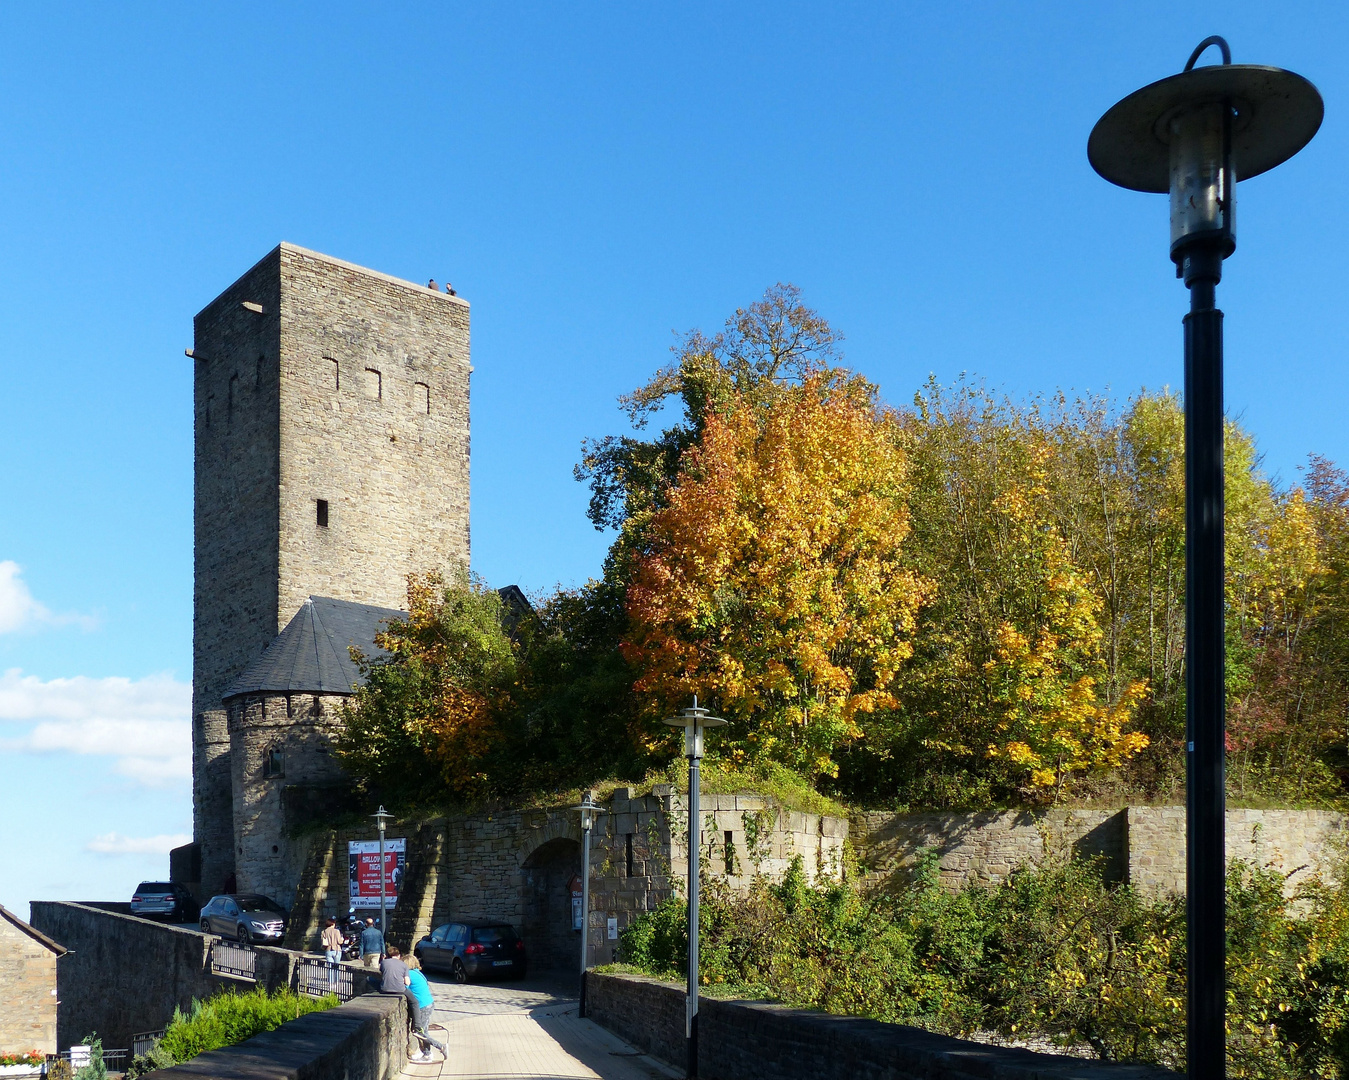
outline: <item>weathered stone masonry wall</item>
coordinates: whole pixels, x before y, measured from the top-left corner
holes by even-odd
[[[200,846],[203,882],[207,892],[218,890],[234,869],[228,732],[221,698],[228,684],[278,633],[277,598],[280,460],[280,259],[274,250],[199,313],[194,322],[194,578],[193,707],[194,838]],[[261,306],[261,314],[243,306],[244,302]]]
[[[941,884],[954,890],[968,883],[997,884],[1019,866],[1052,858],[1100,858],[1107,880],[1127,882],[1152,895],[1185,890],[1185,809],[1179,805],[1102,810],[1070,810],[908,814],[861,812],[852,818],[852,841],[864,871],[864,889],[886,890],[907,879],[924,848],[937,851]],[[1310,873],[1328,874],[1349,826],[1345,815],[1322,811],[1244,810],[1228,810],[1226,821],[1226,855],[1277,869],[1287,875],[1286,890],[1290,895]]]
[[[17,1054],[35,1050],[50,1054],[57,1050],[57,953],[4,918],[0,918],[0,1053]]]
[[[341,709],[347,698],[339,695],[284,694],[249,694],[231,698],[227,708],[233,793],[234,839],[238,890],[259,892],[289,905],[301,877],[309,845],[296,842],[292,833],[307,822],[292,820],[295,802],[286,797],[302,793],[308,803],[337,802],[350,785],[333,755],[333,744],[340,727]],[[284,771],[280,776],[267,775],[263,762],[274,745],[283,749]]]
[[[130,1048],[133,1034],[163,1028],[171,1018],[175,1007],[188,1010],[193,999],[207,999],[223,985],[251,986],[211,975],[209,959],[212,936],[138,918],[87,904],[33,901],[31,925],[71,950],[58,961],[60,1004],[56,1036],[61,1049],[65,1049],[95,1030],[108,1048]],[[256,949],[258,984],[269,989],[293,985],[295,954],[282,949],[262,947]]]
[[[203,891],[217,891],[235,868],[229,734],[221,698],[229,683],[272,640],[310,594],[401,608],[409,573],[467,565],[469,556],[469,308],[464,300],[282,243],[202,311],[195,320],[194,838],[200,844]],[[318,499],[328,502],[328,525],[318,524]]]
[[[394,942],[406,948],[435,926],[452,919],[501,918],[521,927],[532,955],[541,966],[569,966],[580,945],[567,920],[566,880],[579,871],[581,834],[575,811],[559,807],[435,819],[424,823],[395,823],[388,834],[409,840],[408,875],[389,929]],[[616,942],[607,938],[608,919],[614,919],[619,933],[639,914],[656,906],[686,879],[687,805],[666,785],[658,785],[649,796],[636,797],[631,788],[617,788],[593,831],[591,857],[591,915],[587,930],[591,959],[599,964],[613,959]],[[839,875],[849,824],[841,820],[782,810],[763,797],[716,795],[702,799],[703,866],[737,892],[746,890],[757,873],[777,880],[798,855],[811,878],[818,874]],[[334,830],[312,838],[307,864],[296,894],[288,946],[312,948],[324,916],[344,913],[348,902],[346,842],[373,838],[371,829],[356,830]]]
[[[968,1042],[909,1027],[852,1017],[841,1017],[762,1003],[701,999],[699,1009],[697,1074],[707,1080],[1022,1080],[1180,1080],[1176,1073],[1146,1066],[1109,1064]],[[685,995],[681,987],[637,976],[586,974],[587,1016],[643,1050],[672,1064],[685,1062]]]
[[[212,1080],[374,1080],[387,1080],[400,1074],[407,1061],[407,1023],[404,997],[370,994],[323,1012],[309,1014],[237,1045],[199,1055],[187,1063],[157,1072],[155,1077],[167,1080],[183,1077],[208,1078]]]

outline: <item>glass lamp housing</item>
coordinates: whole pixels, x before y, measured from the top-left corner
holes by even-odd
[[[1162,121],[1169,146],[1171,254],[1174,259],[1184,247],[1197,240],[1217,240],[1224,248],[1224,257],[1235,249],[1235,179],[1231,146],[1232,106],[1222,101],[1197,104],[1180,110]]]

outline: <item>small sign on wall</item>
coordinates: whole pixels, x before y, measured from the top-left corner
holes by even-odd
[[[572,929],[578,931],[582,930],[583,926],[583,885],[579,876],[574,876],[569,883],[569,888],[571,901]]]
[[[610,917],[607,921],[607,938],[612,941],[618,939],[618,921],[616,917]]]

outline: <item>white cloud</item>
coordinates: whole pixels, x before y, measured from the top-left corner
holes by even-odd
[[[112,771],[145,786],[165,786],[191,779],[191,686],[163,673],[136,680],[121,677],[91,678],[83,676],[45,681],[12,668],[0,675],[0,748],[13,753],[47,754],[65,752],[114,758]]]
[[[75,624],[88,631],[96,628],[97,620],[87,615],[54,613],[33,597],[25,582],[21,578],[21,567],[13,560],[0,560],[0,633],[12,632],[31,627]]]
[[[93,838],[85,844],[85,850],[99,854],[114,855],[163,855],[168,853],[174,848],[190,842],[192,838],[189,834],[164,834],[147,837],[128,837],[113,831]]]

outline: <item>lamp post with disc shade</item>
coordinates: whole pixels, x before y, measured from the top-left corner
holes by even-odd
[[[1113,106],[1096,124],[1087,142],[1089,162],[1102,177],[1124,188],[1170,195],[1170,257],[1190,294],[1190,310],[1184,321],[1187,782],[1187,1075],[1190,1080],[1218,1080],[1226,1075],[1225,998],[1225,701],[1223,382],[1223,315],[1215,303],[1224,260],[1235,251],[1235,184],[1280,165],[1307,144],[1320,126],[1324,106],[1316,87],[1299,75],[1274,67],[1232,64],[1227,42],[1210,36],[1193,51],[1183,71],[1137,90]],[[1221,64],[1196,67],[1197,59],[1211,46],[1220,49]]]
[[[688,941],[686,1023],[687,1077],[697,1077],[697,1036],[699,945],[699,858],[701,842],[699,799],[699,764],[703,753],[705,728],[725,727],[728,721],[710,715],[708,710],[699,706],[696,694],[691,707],[684,709],[680,714],[665,721],[668,726],[684,728],[685,752],[689,767],[688,817],[689,823],[688,848]]]

